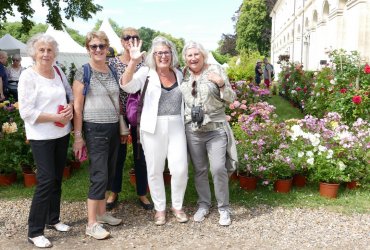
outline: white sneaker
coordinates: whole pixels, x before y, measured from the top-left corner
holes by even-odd
[[[42,236],[38,236],[33,238],[30,238],[29,236],[28,241],[33,244],[37,247],[42,248],[48,248],[52,247],[52,243],[43,235],[40,235]]]
[[[104,224],[108,224],[112,226],[116,226],[122,223],[122,219],[118,219],[107,213],[103,214],[105,215],[99,216],[97,214],[96,219],[97,217],[97,222],[100,223]]]
[[[230,211],[228,210],[219,210],[220,217],[219,222],[220,225],[225,226],[229,226],[231,224]]]
[[[48,225],[48,228],[51,228],[61,232],[66,232],[70,231],[71,227],[67,225],[60,222],[54,225]]]
[[[209,209],[201,207],[199,207],[196,213],[195,213],[193,218],[195,222],[202,222],[209,213]]]
[[[101,224],[97,223],[95,223],[91,226],[86,226],[86,235],[92,236],[94,238],[100,240],[104,239],[110,236],[110,233],[103,228]]]

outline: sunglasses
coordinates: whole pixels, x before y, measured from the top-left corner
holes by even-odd
[[[12,59],[13,62],[19,62],[21,60],[19,59]]]
[[[192,89],[191,93],[193,97],[196,97],[197,93],[196,88],[196,81],[194,80],[192,84]]]
[[[134,39],[139,40],[140,39],[139,36],[135,35],[131,36],[132,35],[128,35],[120,37],[125,41],[129,41],[130,39]]]
[[[94,51],[98,50],[97,49],[98,47],[101,51],[102,50],[106,49],[107,45],[105,44],[101,44],[97,45],[95,44],[93,45],[89,45],[90,49]]]

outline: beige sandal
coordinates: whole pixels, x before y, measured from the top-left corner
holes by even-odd
[[[160,226],[165,224],[166,222],[166,220],[165,213],[161,213],[157,212],[154,218],[155,225]]]
[[[183,210],[180,210],[172,209],[172,212],[176,219],[179,223],[184,223],[188,221],[188,217],[187,216]]]

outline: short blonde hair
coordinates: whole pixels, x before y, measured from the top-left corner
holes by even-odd
[[[36,43],[41,42],[47,43],[52,45],[54,49],[55,59],[57,56],[59,51],[58,48],[58,44],[54,38],[54,37],[44,33],[39,33],[31,37],[27,43],[27,51],[29,56],[34,60],[36,59],[34,57],[36,53],[36,46],[35,48]]]
[[[121,39],[125,34],[126,33],[133,32],[139,35],[139,34],[138,30],[132,27],[125,27],[127,28],[123,28],[121,32]]]
[[[92,31],[88,33],[87,33],[85,42],[85,46],[88,51],[90,49],[89,44],[92,39],[96,38],[104,41],[108,49],[109,45],[110,46],[108,37],[104,31]]]

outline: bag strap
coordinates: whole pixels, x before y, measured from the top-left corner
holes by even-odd
[[[64,82],[60,71],[58,67],[54,65],[53,64],[53,68],[54,68],[56,72],[59,76],[61,80],[61,81],[63,84],[64,86]],[[70,103],[70,99],[67,93],[66,92],[66,97],[67,103]]]
[[[83,80],[84,84],[83,95],[86,96],[89,88],[91,77],[91,67],[89,63],[83,65]]]
[[[141,92],[140,98],[137,109],[137,124],[139,127],[140,123],[141,115],[144,102],[144,99],[147,87],[149,80],[149,76],[147,76],[143,89],[142,94]]]

